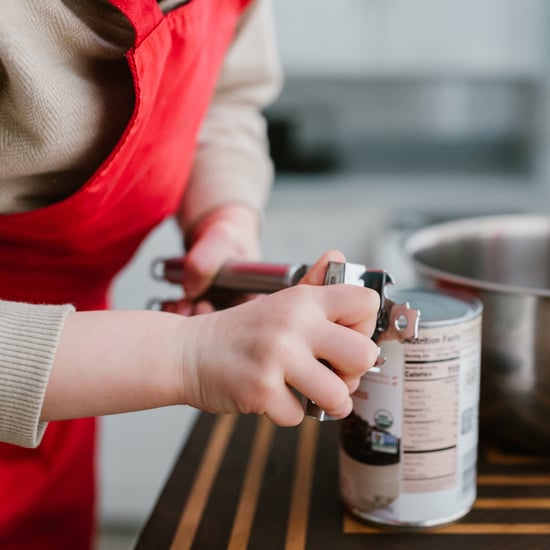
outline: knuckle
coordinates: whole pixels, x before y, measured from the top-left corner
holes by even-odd
[[[289,334],[284,330],[274,330],[271,334],[269,339],[264,342],[261,348],[261,358],[265,365],[265,369],[269,371],[282,370],[284,369],[284,365],[288,363],[293,354],[294,356],[292,341]]]
[[[271,318],[277,332],[284,335],[301,333],[312,321],[311,314],[311,310],[308,306],[311,300],[311,293],[304,287],[292,287],[282,292],[291,291],[286,294],[287,299],[283,301],[279,301],[278,306],[271,314]]]
[[[254,399],[260,403],[268,404],[275,400],[275,396],[281,391],[282,382],[277,368],[273,368],[269,366],[269,367],[262,369],[261,374],[257,377],[254,392],[255,396]]]

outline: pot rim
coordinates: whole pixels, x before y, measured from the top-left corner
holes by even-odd
[[[506,284],[493,282],[454,274],[448,271],[433,267],[417,258],[417,253],[433,246],[455,241],[467,237],[474,237],[481,240],[485,238],[500,236],[524,236],[535,235],[546,236],[550,241],[550,217],[537,214],[512,214],[510,215],[495,215],[460,219],[430,225],[411,233],[405,240],[403,248],[416,269],[423,274],[443,281],[462,286],[486,291],[513,294],[531,295],[539,297],[550,297],[550,289]]]

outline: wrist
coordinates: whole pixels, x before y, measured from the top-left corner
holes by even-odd
[[[215,224],[228,224],[239,231],[247,235],[261,235],[262,217],[260,211],[245,203],[235,202],[222,205],[212,209],[196,219],[185,228],[185,240],[186,248],[190,248],[194,242],[198,240],[205,231]]]
[[[208,330],[205,314],[191,317],[182,317],[174,334],[174,347],[176,356],[174,376],[177,404],[199,408],[203,405],[201,401],[202,394],[201,379],[205,373],[201,371],[201,361],[205,352],[203,341]]]

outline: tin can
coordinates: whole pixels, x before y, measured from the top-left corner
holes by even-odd
[[[390,295],[400,301],[406,301],[420,312],[418,336],[401,343],[390,341],[382,343],[381,354],[386,359],[378,371],[365,374],[353,396],[354,408],[349,417],[342,421],[339,455],[341,497],[346,508],[354,515],[371,523],[402,528],[419,529],[442,525],[458,520],[470,510],[476,498],[476,468],[477,460],[482,304],[476,298],[424,289],[393,290]]]

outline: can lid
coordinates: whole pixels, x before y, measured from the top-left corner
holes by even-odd
[[[444,323],[464,321],[474,318],[480,314],[482,310],[482,305],[480,300],[470,295],[459,293],[436,290],[416,288],[412,289],[400,289],[390,286],[387,290],[387,294],[389,298],[397,303],[401,303],[408,302],[411,307],[420,311],[420,325]]]

